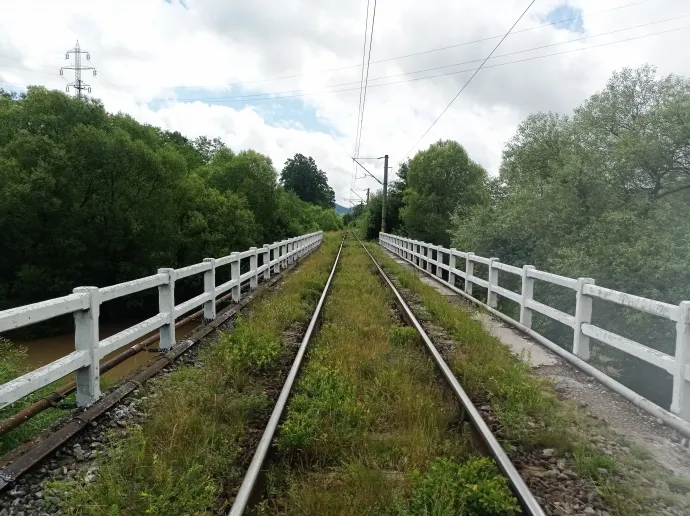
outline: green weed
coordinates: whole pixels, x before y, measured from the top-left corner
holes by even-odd
[[[618,456],[614,459],[597,451],[596,447],[582,444],[592,432],[606,432],[587,421],[568,404],[563,403],[556,397],[552,387],[543,379],[533,374],[529,366],[514,356],[507,347],[485,330],[480,322],[471,317],[471,312],[453,304],[429,285],[422,283],[416,273],[395,262],[377,246],[369,245],[370,250],[378,259],[386,271],[390,273],[421,302],[433,322],[446,330],[458,345],[452,350],[449,365],[470,396],[477,401],[490,403],[500,422],[499,432],[504,445],[528,449],[536,447],[555,448],[560,453],[571,452],[575,470],[581,476],[590,478],[605,501],[611,513],[630,516],[652,512],[661,492],[649,487],[650,481],[637,481],[629,472],[640,469],[640,461],[647,461],[641,467],[662,473],[649,462],[651,455],[643,446],[631,446],[629,456]],[[670,502],[675,504],[677,500],[670,501],[677,494],[666,491]],[[680,501],[680,507],[688,503]]]
[[[438,378],[432,361],[426,356],[415,330],[400,325],[392,309],[393,299],[391,293],[379,280],[368,257],[357,243],[349,241],[344,249],[340,265],[324,307],[324,323],[308,353],[309,358],[276,439],[276,445],[281,461],[270,470],[271,485],[261,509],[266,514],[334,515],[339,514],[376,515],[396,515],[396,503],[403,504],[411,491],[412,471],[426,471],[437,456],[469,457],[471,452],[469,437],[454,399],[446,392]]]
[[[510,491],[507,480],[498,470],[492,460],[485,458],[472,458],[460,464],[452,460],[439,458],[435,460],[424,474],[415,475],[414,485],[410,499],[406,501],[397,501],[397,513],[401,516],[424,515],[445,516],[500,515],[511,516],[520,512],[519,506]]]
[[[279,360],[287,351],[283,343],[283,332],[305,321],[312,308],[310,298],[303,300],[303,291],[325,283],[339,242],[337,235],[327,235],[322,247],[280,283],[276,293],[255,299],[249,315],[237,321],[234,330],[220,335],[217,342],[199,353],[200,367],[181,367],[145,388],[147,417],[141,429],[132,429],[126,440],[115,442],[112,454],[100,464],[98,479],[90,485],[75,485],[61,492],[62,509],[65,514],[114,515],[158,514],[162,515],[203,514],[209,511],[224,512],[228,492],[238,486],[246,468],[244,450],[248,443],[248,428],[251,423],[269,417],[272,403],[265,391],[264,377],[278,373]]]

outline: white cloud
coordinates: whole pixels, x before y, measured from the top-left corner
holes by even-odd
[[[366,1],[306,0],[231,2],[220,0],[188,0],[169,4],[161,0],[100,0],[86,4],[75,0],[0,1],[0,81],[64,88],[67,81],[57,76],[57,69],[64,64],[64,53],[77,39],[90,51],[100,77],[87,79],[108,110],[128,112],[138,119],[189,135],[221,136],[233,149],[252,148],[269,155],[278,169],[295,152],[312,155],[326,172],[341,204],[349,190],[359,91],[294,98],[329,131],[311,128],[304,117],[267,122],[263,117],[271,108],[265,100],[249,108],[233,101],[221,106],[204,103],[149,103],[156,99],[173,99],[185,90],[200,98],[217,98],[240,94],[296,90],[315,92],[328,85],[360,80],[358,67],[325,74],[319,71],[360,63]],[[441,137],[461,141],[472,157],[495,174],[503,145],[524,117],[537,110],[568,112],[603,85],[614,70],[647,62],[658,66],[660,73],[690,74],[690,30],[483,70],[421,143],[422,149]],[[499,40],[493,40],[371,65],[361,150],[361,156],[390,155],[392,166],[400,160],[468,79],[468,73],[378,87],[374,85],[406,78],[372,79],[483,58]],[[375,61],[502,34],[526,6],[527,0],[496,0],[489,2],[378,0],[372,57]],[[548,26],[510,36],[497,51],[499,55],[690,14],[683,0],[653,0],[607,12],[601,11],[626,4],[626,0],[567,0],[568,5],[584,10],[584,35]],[[678,27],[690,26],[688,18],[491,60],[489,65],[601,44]],[[539,0],[519,24],[517,30],[543,24],[548,11],[566,1]],[[282,80],[246,84],[230,93],[223,90],[231,83],[301,74],[309,75]],[[475,63],[414,76],[474,68]],[[382,162],[370,162],[372,170],[382,176]],[[376,188],[375,180],[361,180],[357,186]],[[213,90],[183,89],[201,85]]]

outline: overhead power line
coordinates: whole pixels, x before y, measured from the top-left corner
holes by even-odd
[[[493,54],[512,31],[517,24],[523,17],[535,2],[537,0],[532,0],[527,7],[517,19],[508,31],[489,54],[484,60],[480,66],[476,69],[472,75],[434,121],[407,153],[406,153],[404,160],[409,154],[434,126],[447,111],[459,96],[465,89]]]
[[[484,66],[484,70],[556,56],[598,48],[612,45],[646,38],[690,29],[690,26],[676,28],[657,32],[590,46],[531,57],[492,65]],[[180,103],[196,101],[202,101],[222,103],[235,102],[243,102],[267,100],[276,100],[285,99],[356,91],[360,88],[348,88],[339,90],[321,91],[292,95],[272,97],[256,98],[251,99],[221,98],[216,99],[212,98],[185,99],[175,100],[159,98],[151,100],[166,101],[173,103]],[[468,69],[422,77],[406,79],[404,80],[372,85],[369,88],[381,87],[424,80],[466,73],[478,70],[478,68],[470,68]]]
[[[317,71],[276,77],[264,79],[259,79],[229,83],[224,87],[229,87],[278,81],[320,74],[347,70],[355,68],[364,67],[364,62],[361,64],[356,64],[335,68]],[[504,37],[502,34],[468,41],[456,44],[398,56],[372,61],[371,64],[377,64],[441,51],[496,39]],[[522,33],[560,24],[583,19],[585,15],[582,15],[547,23],[546,23],[512,32],[511,35]],[[595,15],[618,10],[650,2],[651,0],[643,0],[635,2],[586,14],[589,19]],[[205,87],[201,85],[199,86],[180,86],[179,89],[197,89]]]
[[[357,137],[357,142],[355,156],[358,156],[361,146],[361,136],[362,134],[364,117],[369,76],[369,72],[371,57],[371,52],[372,48],[375,23],[377,0],[374,0],[374,3],[372,17],[372,24],[370,34],[368,58],[366,72],[366,76],[364,84],[364,93],[361,112],[360,116],[359,133]]]
[[[490,57],[490,60],[521,54],[534,51],[596,38],[618,33],[637,29],[649,26],[690,17],[690,14],[665,19],[588,36],[585,36],[569,40],[496,55]],[[262,97],[275,96],[270,98],[285,98],[278,95],[291,94],[289,95],[310,91],[303,89],[287,90],[275,92],[258,93],[226,97],[207,97],[183,99],[187,101],[200,100],[262,100]],[[370,79],[370,81],[377,81],[448,68],[485,61],[484,58],[477,59],[459,62],[446,65],[379,77]],[[325,88],[334,88],[359,84],[359,80],[323,86]],[[456,73],[463,73],[467,70],[462,70],[445,74],[428,76],[435,77],[449,75]],[[328,90],[320,90],[327,94]],[[379,86],[377,85],[371,85],[370,87]],[[349,90],[337,90],[340,91],[351,91]]]
[[[688,30],[690,25],[651,33],[585,47],[567,50],[500,63],[482,66],[484,70],[532,61],[578,52],[584,51],[637,40]],[[356,87],[325,91],[317,91],[291,95],[254,98],[241,97],[205,98],[184,99],[154,98],[150,101],[163,101],[173,103],[181,103],[199,101],[222,103],[265,101],[272,101],[284,99],[352,92],[360,90]],[[418,77],[378,84],[370,84],[369,89],[444,77],[475,71],[479,68],[469,68],[461,70],[422,77]]]
[[[358,149],[358,139],[360,119],[362,108],[362,97],[364,81],[364,63],[366,55],[366,44],[368,29],[369,8],[370,2],[367,0],[367,5],[365,19],[365,31],[363,41],[362,64],[361,68],[360,87],[358,110],[356,121],[357,121],[353,154],[357,155]],[[356,179],[356,168],[353,161],[353,170],[351,184],[353,187]]]

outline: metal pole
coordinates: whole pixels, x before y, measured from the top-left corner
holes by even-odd
[[[387,202],[387,194],[388,172],[388,156],[387,153],[384,157],[384,169],[383,192],[382,214],[381,225],[381,232],[385,233],[386,231]]]
[[[367,206],[369,204],[369,200],[370,190],[371,189],[367,188],[367,198],[366,202]]]

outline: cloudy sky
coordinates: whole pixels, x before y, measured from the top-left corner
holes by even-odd
[[[269,155],[279,171],[286,159],[298,152],[312,156],[327,174],[341,204],[347,205],[353,174],[352,160],[355,145],[367,0],[24,0],[0,0],[0,87],[17,91],[33,83],[63,90],[73,76],[60,77],[58,70],[76,39],[90,54],[99,77],[84,76],[109,111],[125,111],[141,121],[180,132],[192,138],[200,135],[219,136],[234,150],[252,148]],[[660,74],[690,74],[690,6],[686,0],[538,0],[430,133],[416,143],[522,12],[530,0],[463,1],[459,0],[377,0],[360,156],[375,157],[389,153],[394,174],[399,160],[441,138],[458,140],[491,174],[497,173],[502,149],[522,119],[536,111],[570,112],[586,98],[603,87],[612,72],[625,66],[656,65]],[[382,177],[382,161],[369,161],[371,171]],[[356,188],[377,187],[374,179],[359,179]],[[374,1],[369,0],[369,31]]]

